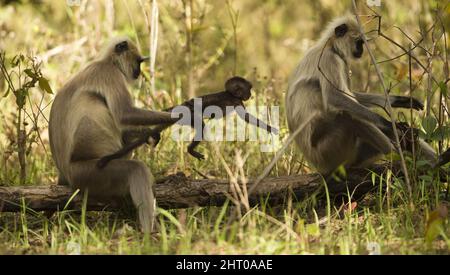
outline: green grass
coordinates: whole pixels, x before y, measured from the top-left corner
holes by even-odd
[[[382,254],[448,254],[450,245],[450,230],[445,224],[437,238],[431,243],[425,242],[425,234],[427,218],[435,200],[430,194],[424,195],[414,191],[416,208],[412,209],[403,200],[402,191],[393,191],[391,201],[387,202],[386,194],[381,193],[369,195],[351,212],[336,209],[336,206],[325,203],[315,204],[313,199],[297,202],[289,195],[284,205],[272,206],[263,203],[258,207],[251,209],[241,217],[236,216],[236,207],[227,202],[223,207],[201,207],[182,210],[160,210],[158,232],[150,235],[144,235],[138,231],[135,220],[122,214],[101,212],[86,212],[76,213],[69,211],[60,211],[48,217],[42,213],[0,213],[0,254],[68,254],[72,253],[91,254],[369,254],[368,247],[372,242],[378,245]]]

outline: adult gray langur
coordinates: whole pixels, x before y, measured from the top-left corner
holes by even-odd
[[[134,107],[127,85],[137,79],[140,74],[140,65],[146,59],[141,56],[136,47],[128,38],[117,38],[112,41],[98,59],[89,64],[65,84],[57,94],[52,105],[49,124],[49,133],[51,150],[53,158],[59,171],[59,184],[68,184],[75,189],[88,190],[89,196],[109,198],[131,195],[132,200],[138,211],[139,220],[143,231],[148,232],[152,230],[155,211],[155,199],[152,189],[153,177],[149,169],[144,163],[129,159],[130,154],[120,159],[113,160],[106,168],[101,170],[97,168],[96,163],[100,157],[116,152],[123,146],[122,133],[125,129],[176,122],[179,118],[172,118],[170,113],[145,110]]]
[[[336,19],[330,23],[321,35],[320,39],[309,49],[291,76],[286,97],[286,111],[288,126],[292,133],[313,113],[318,112],[296,138],[296,142],[307,161],[326,177],[341,165],[348,167],[363,167],[372,163],[381,156],[395,150],[393,145],[394,135],[391,122],[369,109],[371,107],[381,107],[386,106],[386,98],[380,95],[352,92],[350,86],[349,63],[362,57],[364,43],[356,21],[352,16],[348,15]],[[423,104],[414,98],[399,96],[388,96],[392,107],[423,109]],[[432,148],[424,142],[420,141],[420,151],[430,159],[435,159],[435,154]]]

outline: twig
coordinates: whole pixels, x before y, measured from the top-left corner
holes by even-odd
[[[408,56],[408,66],[409,78],[410,98],[410,109],[411,127],[415,128],[414,127],[414,124],[412,103],[413,97],[412,98],[413,88],[412,69],[412,61],[410,53]],[[417,172],[416,171],[416,159],[415,146],[415,142],[414,131],[411,130],[411,132],[412,150],[413,168],[414,166],[413,173]],[[410,45],[410,52],[412,48]],[[413,178],[415,179],[415,175]]]
[[[428,71],[426,67],[422,64],[418,58],[417,58],[410,52],[404,47],[400,44],[384,34],[381,30],[381,15],[380,15],[374,10],[369,7],[369,8],[375,15],[375,16],[379,18],[378,33],[378,35],[382,37],[398,47],[403,50],[405,54],[407,54],[411,55],[411,58],[414,59],[421,68],[428,73]],[[355,14],[356,12],[356,4],[354,0],[352,0],[353,6],[354,4]],[[433,80],[436,84],[440,84],[439,83],[433,76]],[[362,30],[361,31],[364,36],[365,42],[367,42],[367,37],[366,39],[365,35]],[[361,25],[358,15],[357,16],[358,20],[360,27]],[[388,61],[384,61],[382,62],[386,62]],[[405,35],[404,31],[403,34]]]
[[[158,43],[159,23],[158,18],[159,20],[159,13],[158,4],[156,0],[153,0],[152,5],[151,21],[150,44],[150,75],[151,79],[150,81],[152,94],[156,93],[155,92],[155,68],[157,53]]]
[[[391,103],[388,99],[386,102],[387,109],[390,116],[392,127],[394,132],[395,140],[398,152],[400,156],[402,172],[403,172],[409,195],[409,199],[412,200],[412,190],[407,168],[402,148],[401,149],[399,136],[397,131],[396,120],[393,114],[392,109]],[[376,71],[384,92],[387,99],[389,96],[388,91],[378,64],[377,65],[376,59],[373,53],[368,44],[367,39],[363,31],[358,13],[357,12],[357,8],[355,0],[352,0],[352,4],[354,13],[360,30],[360,32],[369,54]],[[411,57],[413,57],[411,53]]]
[[[48,59],[61,53],[69,51],[74,51],[78,48],[80,47],[88,41],[87,37],[83,37],[83,38],[77,40],[71,43],[60,45],[51,49],[46,52],[41,54],[36,57],[38,61],[41,61],[45,63],[49,60]]]

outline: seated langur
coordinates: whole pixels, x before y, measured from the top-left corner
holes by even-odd
[[[56,96],[52,106],[49,124],[50,145],[53,157],[59,172],[59,183],[68,184],[73,188],[88,191],[89,196],[103,197],[107,198],[131,195],[132,200],[138,211],[138,216],[142,228],[146,233],[152,230],[155,212],[155,199],[152,189],[153,177],[148,167],[142,162],[129,159],[129,155],[114,159],[109,166],[101,170],[96,165],[98,160],[102,157],[113,153],[122,148],[122,132],[129,128],[171,123],[176,121],[180,118],[173,118],[169,112],[157,112],[136,108],[133,104],[127,85],[137,79],[141,73],[140,66],[145,59],[141,55],[134,44],[127,38],[119,38],[109,44],[104,53],[69,80],[61,89]]]
[[[388,99],[393,107],[422,109],[423,105],[417,100],[413,98],[398,96],[391,96],[387,99],[382,95],[352,92],[350,86],[349,63],[362,57],[364,42],[357,23],[354,17],[349,15],[333,20],[322,33],[320,39],[308,50],[290,78],[288,90],[286,97],[286,112],[289,129],[292,133],[301,125],[306,123],[306,127],[296,138],[296,142],[306,160],[325,176],[331,175],[341,164],[347,167],[364,167],[373,163],[383,155],[395,150],[392,142],[396,140],[391,122],[369,109],[371,107],[384,107]],[[432,160],[436,158],[434,150],[427,144],[420,139],[418,152],[422,153],[426,158]],[[309,116],[314,113],[318,114],[308,122]]]

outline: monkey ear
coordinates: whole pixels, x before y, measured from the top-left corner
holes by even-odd
[[[115,52],[119,54],[128,50],[129,49],[128,46],[128,42],[126,41],[122,41],[124,42],[121,42],[117,44],[116,44],[115,48]]]
[[[344,36],[347,32],[348,30],[348,26],[346,24],[342,24],[338,26],[335,29],[335,33],[336,37],[340,37]]]

